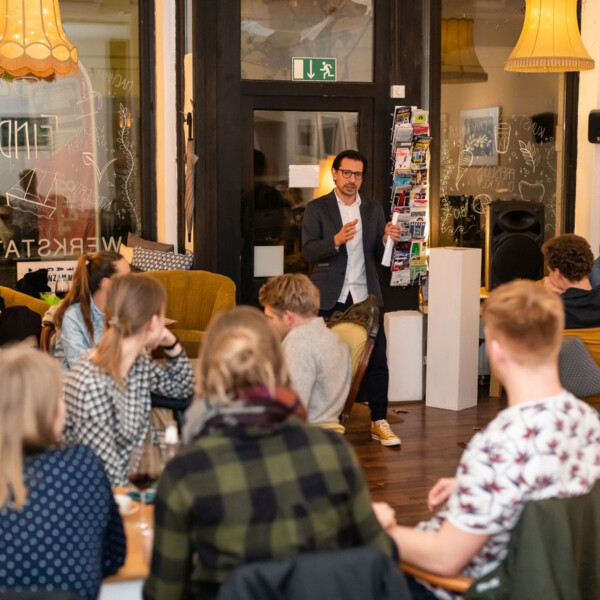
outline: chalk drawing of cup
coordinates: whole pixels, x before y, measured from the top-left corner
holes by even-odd
[[[511,124],[504,122],[499,122],[494,128],[495,139],[496,147],[498,153],[503,154],[507,152],[509,145],[511,129]]]

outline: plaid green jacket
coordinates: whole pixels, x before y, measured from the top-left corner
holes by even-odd
[[[314,427],[293,418],[267,430],[245,430],[242,435],[231,430],[198,438],[187,450],[169,462],[159,481],[155,510],[155,533],[151,573],[144,587],[144,599],[212,598],[229,572],[248,562],[290,558],[302,552],[333,550],[365,545],[378,548],[391,558],[397,556],[394,543],[381,528],[372,510],[370,498],[359,463],[351,447],[339,434]]]

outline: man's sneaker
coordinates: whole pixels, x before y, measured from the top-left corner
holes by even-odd
[[[393,432],[387,420],[383,419],[371,423],[371,435],[373,439],[380,441],[381,444],[385,446],[401,446],[401,439]]]

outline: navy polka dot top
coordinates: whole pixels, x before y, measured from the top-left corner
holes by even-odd
[[[125,561],[126,544],[122,522],[101,462],[87,446],[76,445],[68,448],[51,450],[25,458],[24,470],[28,494],[24,507],[20,511],[13,510],[9,504],[0,510],[0,591],[11,589],[44,590],[70,590],[89,600],[97,599],[101,579],[115,573]]]

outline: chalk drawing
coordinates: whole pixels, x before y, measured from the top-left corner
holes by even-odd
[[[534,174],[536,168],[539,164],[541,159],[539,151],[530,141],[526,143],[519,139],[520,150],[527,165],[531,166]]]
[[[7,204],[14,209],[23,212],[27,212],[46,219],[51,219],[56,210],[56,202],[57,190],[56,175],[37,169],[33,169],[36,177],[33,177],[28,173],[23,176],[20,181],[9,189],[6,194]],[[43,200],[38,194],[36,185],[41,186],[48,177],[52,177],[48,195]]]
[[[83,119],[98,113],[102,109],[103,103],[103,95],[98,92],[92,90],[90,94],[84,97],[79,101],[74,104],[74,118],[78,120]],[[92,105],[87,108],[86,105]]]
[[[88,166],[92,166],[98,183],[100,182],[104,174],[110,165],[118,159],[115,158],[107,162],[101,170],[94,160],[93,153],[89,152],[83,152],[82,155],[84,165]]]
[[[525,181],[520,181],[518,186],[520,195],[522,200],[525,201],[542,202],[543,198],[545,194],[545,188],[544,184],[540,183],[531,184]]]
[[[474,211],[479,214],[485,214],[486,208],[492,201],[492,197],[487,194],[478,194],[474,199],[472,206]]]
[[[133,222],[135,223],[135,231],[139,231],[140,227],[140,221],[137,213],[133,196],[133,192],[132,181],[136,166],[136,160],[130,139],[131,123],[131,113],[129,109],[120,103],[119,115],[120,125],[117,137],[117,141],[120,149],[124,152],[126,158],[127,170],[121,186],[125,203]]]

